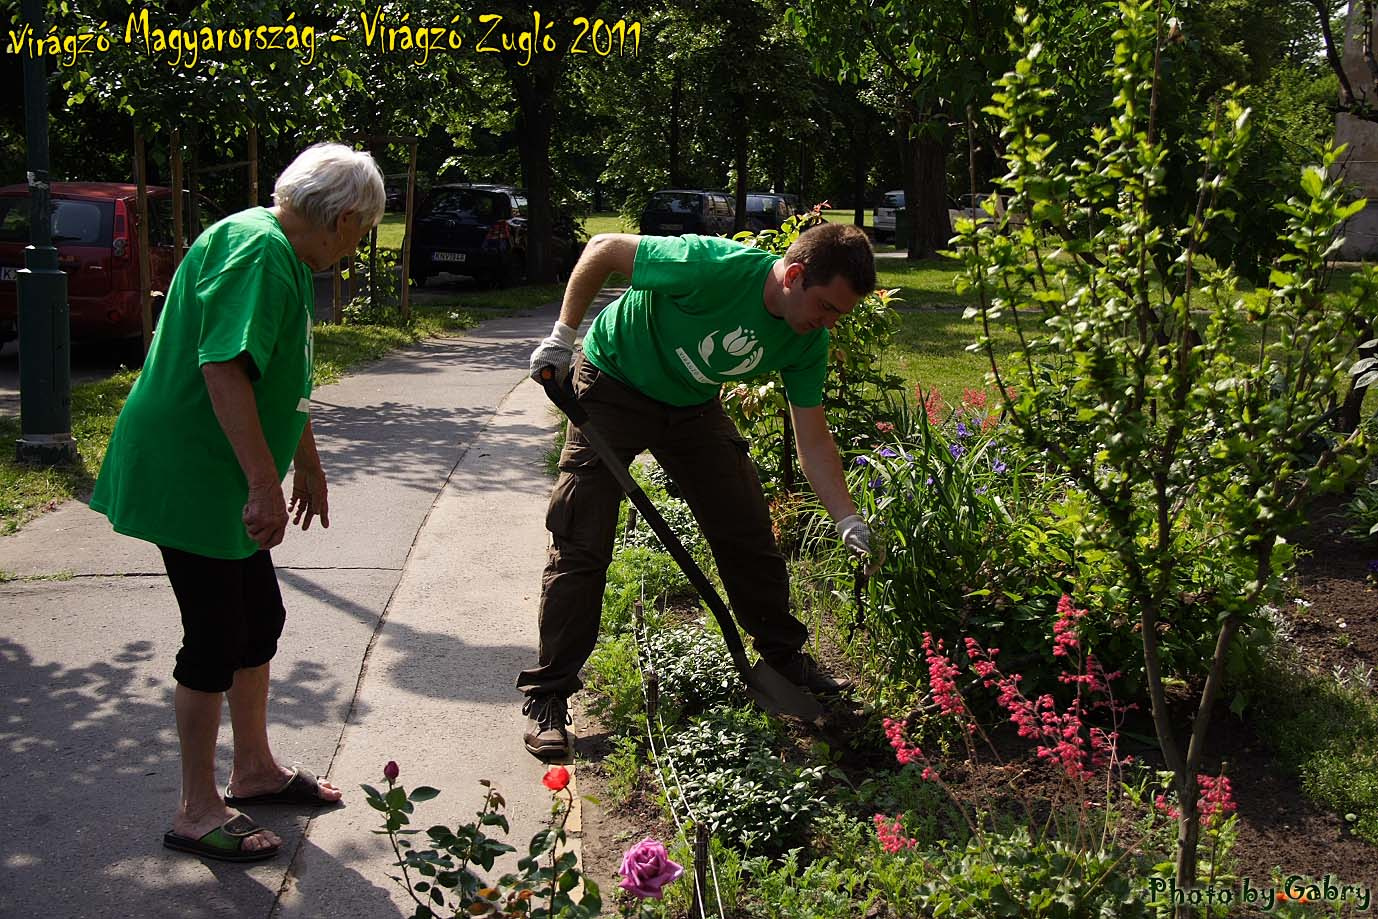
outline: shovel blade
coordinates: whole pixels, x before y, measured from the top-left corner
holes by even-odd
[[[824,709],[815,696],[807,690],[793,683],[763,661],[758,661],[746,676],[748,695],[764,709],[774,714],[788,715],[810,722],[815,722],[823,716]]]

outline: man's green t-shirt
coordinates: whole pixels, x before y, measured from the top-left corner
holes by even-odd
[[[821,405],[829,338],[826,328],[801,335],[765,309],[763,294],[766,277],[780,257],[724,238],[689,235],[681,237],[642,237],[635,255],[631,288],[596,316],[584,340],[585,354],[594,366],[656,400],[680,407],[713,400],[723,383],[735,384],[779,369],[789,401],[802,409]]]
[[[116,531],[161,545],[216,558],[237,559],[250,556],[260,548],[247,535],[241,514],[247,498],[247,481],[211,405],[201,366],[248,355],[259,420],[281,477],[285,475],[309,417],[309,398],[312,388],[312,318],[314,298],[311,270],[296,254],[271,211],[253,207],[208,227],[188,250],[171,283],[147,360],[119,416],[90,505],[107,516]]]

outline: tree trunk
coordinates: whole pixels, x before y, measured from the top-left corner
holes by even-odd
[[[553,257],[554,209],[552,200],[554,188],[550,151],[555,109],[555,95],[561,70],[561,60],[553,56],[534,59],[529,66],[521,67],[514,62],[504,61],[517,96],[518,110],[515,126],[527,199],[526,266],[527,278],[534,283],[553,283],[556,279],[556,265]]]
[[[681,187],[680,160],[680,111],[682,95],[682,85],[683,79],[680,69],[676,67],[673,74],[670,111],[669,138],[669,185],[673,188]]]
[[[947,203],[946,186],[946,145],[926,130],[911,139],[912,157],[912,179],[906,183],[906,198],[905,205],[910,233],[908,255],[909,259],[930,258],[946,247],[953,234]]]
[[[867,140],[868,131],[864,122],[857,121],[853,123],[852,137],[853,167],[854,224],[859,227],[864,227],[865,212],[867,208],[866,181],[870,162]]]
[[[747,195],[749,147],[749,120],[746,101],[738,95],[734,100],[733,110],[735,114],[734,159],[734,167],[736,172],[734,233],[747,229]]]

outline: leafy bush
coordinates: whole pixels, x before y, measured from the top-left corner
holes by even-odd
[[[585,687],[591,693],[590,708],[611,733],[639,737],[644,734],[646,723],[640,671],[638,667],[634,636],[628,632],[618,633],[604,633],[584,669]]]
[[[805,841],[813,818],[822,810],[823,803],[816,790],[823,773],[823,767],[794,768],[777,758],[770,745],[770,720],[759,712],[717,708],[691,722],[672,739],[660,765],[675,806],[686,806],[696,819],[703,820],[722,843],[746,851],[782,852]]]
[[[931,915],[988,919],[1032,919],[1039,916],[1060,919],[1134,919],[1156,915],[1146,903],[1145,884],[1126,868],[1132,867],[1125,854],[1109,846],[1098,852],[1079,851],[1059,840],[1033,840],[1026,829],[1018,828],[1007,834],[986,833],[982,844],[972,839],[965,848],[941,849],[924,855],[933,862],[934,877],[918,888],[912,905],[929,910]]]
[[[1358,487],[1344,510],[1351,521],[1351,525],[1345,533],[1356,540],[1371,541],[1378,540],[1378,479],[1368,484]]]
[[[662,598],[671,603],[695,602],[696,596],[691,586],[673,558],[657,548],[637,546],[626,548],[616,553],[608,571],[603,606],[603,620],[605,627],[618,631],[625,629],[632,620],[634,603],[644,596],[647,609],[658,606]]]
[[[701,710],[713,705],[745,701],[744,685],[732,662],[721,634],[708,628],[705,621],[698,622],[667,629],[649,629],[646,641],[649,666],[653,666],[658,677],[661,699],[681,712]]]
[[[950,639],[968,632],[984,635],[1006,632],[1013,641],[1012,653],[1043,647],[1047,629],[1027,627],[1048,617],[1060,591],[1055,583],[1029,584],[1029,571],[1013,544],[1017,522],[1024,519],[1035,498],[1030,489],[1042,488],[1022,454],[1009,448],[998,435],[1000,425],[984,406],[985,394],[970,392],[960,406],[948,413],[941,405],[938,393],[923,393],[924,411],[911,411],[906,401],[891,402],[886,413],[873,415],[871,432],[862,448],[848,453],[849,483],[861,514],[871,521],[886,556],[877,574],[868,580],[863,616],[867,628],[884,642],[871,650],[886,660],[890,678],[916,680],[923,671],[922,636],[928,630]]]
[[[1163,205],[1169,194],[1167,127],[1155,121],[1163,66],[1179,53],[1165,39],[1161,6],[1154,0],[1121,0],[1114,61],[1105,74],[1112,96],[1106,121],[1074,160],[1054,158],[1046,124],[1057,103],[1057,69],[1045,52],[1043,23],[1019,12],[1018,62],[999,82],[988,112],[1000,122],[1008,171],[998,183],[1008,199],[1003,214],[987,200],[988,221],[957,220],[956,251],[965,268],[959,289],[978,298],[968,315],[981,323],[976,347],[988,357],[1007,418],[1030,449],[1040,451],[1087,497],[1074,533],[1079,548],[1099,551],[1125,587],[1125,614],[1137,620],[1156,732],[1182,808],[1175,876],[1179,888],[1194,884],[1199,833],[1198,775],[1213,708],[1227,678],[1230,645],[1259,617],[1260,606],[1275,597],[1292,553],[1282,536],[1302,523],[1307,502],[1317,493],[1342,486],[1374,456],[1372,444],[1334,429],[1330,407],[1367,379],[1372,365],[1358,358],[1356,332],[1378,320],[1378,271],[1356,273],[1348,296],[1324,296],[1340,227],[1366,204],[1349,201],[1337,175],[1342,150],[1327,150],[1301,173],[1296,196],[1280,204],[1287,225],[1265,295],[1246,299],[1231,268],[1212,265],[1205,255],[1236,220],[1236,183],[1250,134],[1250,113],[1229,88],[1179,144],[1196,148],[1196,205],[1184,221]],[[1215,626],[1217,639],[1185,744],[1168,703],[1160,642],[1162,631],[1181,626],[1166,603],[1202,529],[1217,540],[1213,558],[1224,561],[1225,588],[1180,610]],[[1011,321],[1020,343],[1014,356],[997,353],[992,323]]]

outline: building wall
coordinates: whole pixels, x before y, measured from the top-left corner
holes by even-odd
[[[1349,220],[1344,229],[1345,243],[1338,254],[1343,260],[1358,260],[1378,256],[1378,124],[1339,113],[1336,124],[1336,144],[1349,144],[1343,164],[1345,178],[1370,202],[1364,210]],[[1343,64],[1357,100],[1366,100],[1370,107],[1378,108],[1378,88],[1363,58],[1361,21],[1363,1],[1352,0],[1344,34]],[[1372,45],[1378,54],[1378,39]]]

